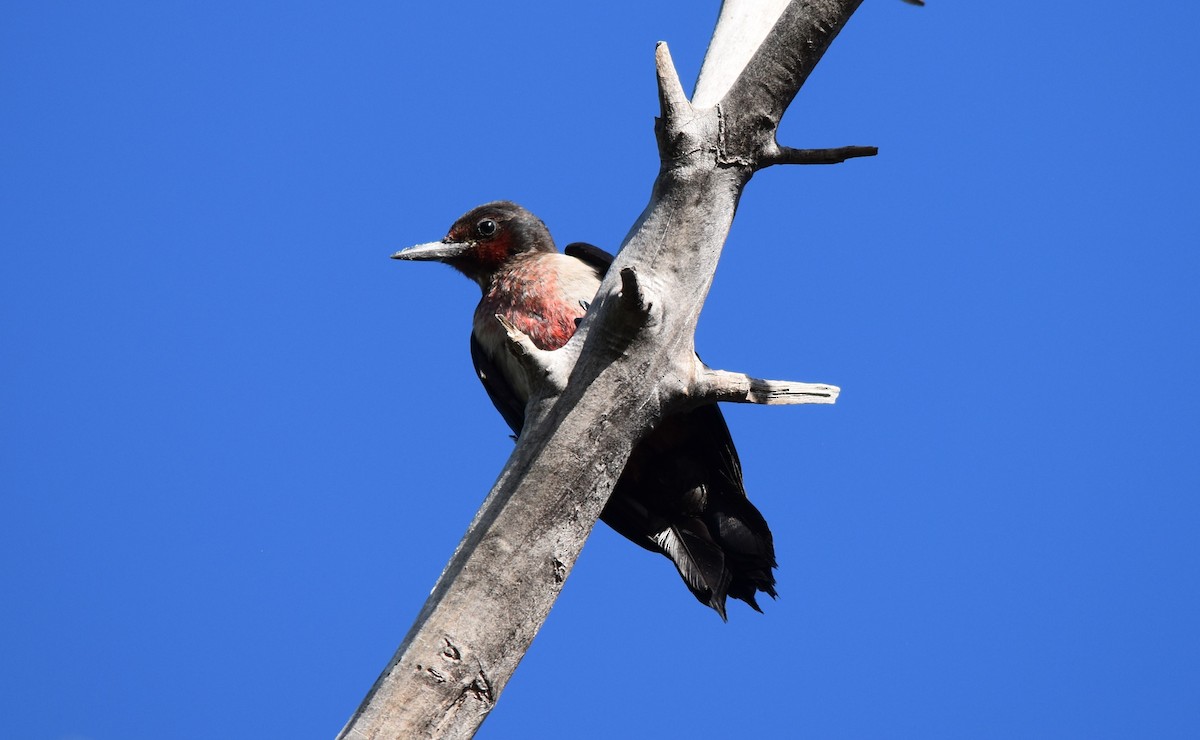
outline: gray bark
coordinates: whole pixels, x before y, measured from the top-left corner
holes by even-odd
[[[827,163],[875,153],[870,147],[799,151],[779,146],[774,139],[780,118],[805,79],[862,0],[795,0],[777,4],[778,22],[758,31],[738,30],[734,2],[726,2],[715,37],[729,42],[711,45],[696,93],[706,106],[695,106],[686,98],[664,43],[656,51],[662,115],[656,126],[661,165],[648,206],[633,227],[574,338],[560,350],[546,353],[509,326],[510,349],[540,379],[527,408],[525,425],[516,448],[399,649],[339,736],[345,738],[470,738],[492,707],[552,607],[636,441],[665,414],[699,402],[833,403],[839,389],[827,385],[763,381],[738,373],[710,370],[697,362],[693,345],[695,327],[742,191],[756,169],[779,163]],[[752,55],[744,48],[763,38]]]

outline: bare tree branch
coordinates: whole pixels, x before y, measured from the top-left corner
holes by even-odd
[[[725,0],[722,4],[718,22],[704,58],[692,99],[693,105],[700,108],[712,107],[721,101],[786,8],[790,0]]]
[[[726,107],[730,134],[741,140],[745,151],[763,151],[773,138],[783,114],[823,54],[860,4],[862,0],[809,0],[805,2],[791,2],[721,102]]]
[[[834,404],[840,393],[840,387],[824,384],[759,379],[740,373],[703,368],[692,385],[694,400],[710,402],[730,402],[772,405]]]
[[[680,115],[683,111],[691,111],[692,105],[685,93],[667,46],[661,43],[656,46],[655,61],[661,111],[664,117]]]
[[[526,339],[510,330],[510,343],[523,362],[559,367],[530,395],[524,428],[514,452],[397,651],[339,737],[348,738],[466,738],[472,736],[496,701],[547,615],[637,440],[665,415],[703,397],[764,403],[833,401],[836,387],[763,381],[720,371],[696,372],[693,333],[744,186],[757,169],[795,156],[774,144],[778,121],[804,80],[862,0],[794,0],[787,4],[744,68],[727,84],[698,84],[706,97],[703,107],[688,102],[664,43],[655,52],[662,115],[656,126],[661,164],[649,204],[632,228],[574,337],[551,358],[532,352]],[[727,68],[722,51],[705,70]],[[554,380],[559,372],[569,376],[565,386]],[[723,35],[724,12],[714,37]]]
[[[769,150],[759,162],[759,168],[775,165],[798,164],[834,164],[841,163],[851,158],[876,156],[879,148],[870,146],[846,146],[837,148],[815,149],[797,149],[789,147],[777,146],[773,151]]]

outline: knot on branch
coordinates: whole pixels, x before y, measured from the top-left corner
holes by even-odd
[[[623,353],[630,343],[645,329],[659,322],[662,310],[660,304],[639,278],[636,269],[631,266],[619,269],[620,289],[603,299],[602,303],[610,313],[610,318],[605,323],[602,331],[597,335],[589,332],[589,336],[599,336],[601,341],[608,350],[618,354]]]
[[[620,304],[629,324],[634,325],[640,328],[653,323],[652,313],[655,305],[639,280],[636,270],[632,267],[625,267],[620,270],[621,285]]]

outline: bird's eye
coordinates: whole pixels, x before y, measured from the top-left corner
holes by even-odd
[[[485,237],[489,237],[495,234],[498,228],[498,227],[495,221],[490,219],[483,219],[477,225],[477,231],[480,236]]]

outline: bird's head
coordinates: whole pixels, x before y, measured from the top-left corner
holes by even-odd
[[[485,287],[493,274],[514,256],[534,252],[556,252],[555,246],[547,228],[541,220],[519,205],[506,201],[496,201],[479,206],[466,213],[455,222],[441,241],[417,245],[392,254],[392,259],[422,261],[439,261],[450,265]]]

